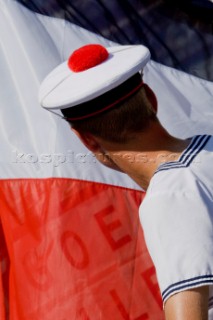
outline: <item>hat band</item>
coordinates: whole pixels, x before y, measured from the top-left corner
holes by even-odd
[[[79,121],[84,119],[89,118],[104,112],[118,105],[127,99],[139,90],[144,84],[139,73],[137,73],[119,86],[100,96],[94,99],[70,108],[63,109],[60,111],[64,114],[64,119],[68,121]]]

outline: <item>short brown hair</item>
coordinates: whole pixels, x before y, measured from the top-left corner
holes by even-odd
[[[72,122],[68,121],[74,129],[85,133],[87,132],[92,134],[95,136],[105,139],[105,140],[119,143],[123,143],[132,137],[135,133],[144,131],[150,124],[150,121],[158,121],[153,107],[148,97],[144,86],[142,86],[136,93],[123,102],[113,108],[90,118],[84,119],[77,121]]]

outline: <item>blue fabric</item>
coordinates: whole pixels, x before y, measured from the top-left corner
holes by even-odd
[[[114,0],[89,0],[85,1],[69,0],[52,0],[48,1],[36,0],[17,0],[32,10],[47,15],[61,17],[113,41],[123,44],[135,44],[140,43],[145,45],[150,49],[153,60],[189,73],[207,80],[213,80],[213,30],[212,26],[213,8],[213,3],[207,0],[169,1],[148,1],[126,0],[122,1]]]

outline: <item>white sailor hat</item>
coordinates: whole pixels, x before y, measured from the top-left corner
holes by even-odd
[[[55,69],[45,78],[40,87],[39,96],[39,101],[42,107],[48,110],[53,111],[59,109],[63,110],[63,112],[68,111],[69,116],[68,120],[75,121],[90,117],[111,108],[124,100],[136,92],[143,84],[138,72],[142,70],[150,58],[150,53],[148,49],[141,45],[137,45],[115,46],[106,48],[98,44],[88,44],[76,50],[71,54],[70,58]]]

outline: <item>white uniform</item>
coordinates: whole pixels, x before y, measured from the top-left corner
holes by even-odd
[[[158,280],[164,303],[173,294],[181,291],[205,285],[210,285],[210,290],[209,309],[213,303],[213,293],[212,289],[213,281],[213,137],[205,135],[193,137],[189,145],[178,160],[161,164],[151,180],[146,196],[140,207],[140,219],[144,230],[147,246],[156,268]]]

